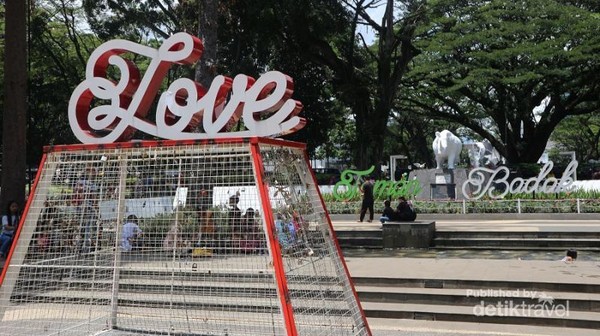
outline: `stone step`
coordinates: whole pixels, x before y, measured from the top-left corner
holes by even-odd
[[[429,302],[439,300],[439,304],[454,304],[458,300],[466,300],[470,302],[479,302],[481,297],[486,294],[509,295],[517,294],[524,296],[528,293],[545,294],[558,300],[574,300],[583,301],[576,306],[593,311],[600,310],[600,285],[570,284],[560,283],[510,282],[501,282],[469,280],[407,279],[373,278],[352,278],[358,290],[365,299],[374,300],[389,300],[395,302],[419,299],[420,296]],[[232,296],[242,295],[247,292],[260,293],[264,296],[276,296],[274,284],[270,288],[268,280],[238,278],[238,281],[227,282],[219,281],[224,277],[210,278],[176,278],[174,284],[172,279],[156,277],[138,278],[131,278],[123,275],[119,280],[119,289],[124,292],[160,293],[172,290],[176,292],[203,293],[227,293]],[[57,289],[64,288],[83,290],[93,288],[100,290],[110,289],[112,282],[112,278],[90,280],[86,278],[71,277],[60,280],[55,280],[53,288]],[[324,291],[335,293],[342,289],[330,283],[289,283],[288,287],[291,292],[298,293],[305,291]]]
[[[546,292],[544,297],[545,303],[538,300],[525,298],[526,292],[513,293],[512,299],[505,293],[496,293],[472,291],[472,296],[467,295],[467,289],[410,288],[359,286],[357,289],[366,315],[370,318],[405,319],[486,323],[504,323],[526,325],[540,325],[577,328],[600,328],[600,294],[566,293]],[[150,305],[155,309],[194,307],[203,309],[222,310],[234,309],[240,312],[256,312],[279,309],[277,305],[273,303],[274,293],[250,291],[251,295],[247,296],[235,291],[224,292],[225,296],[217,294],[213,290],[212,295],[193,291],[185,295],[176,285],[173,293],[165,292],[159,293],[146,291],[143,286],[131,291],[120,290],[119,300],[121,307],[135,307],[141,305]],[[37,302],[47,304],[53,302],[80,304],[110,305],[112,293],[109,287],[99,292],[91,292],[84,289],[68,288],[39,293],[34,297],[22,298],[24,302],[32,303]],[[344,315],[346,311],[338,309],[334,301],[330,302],[327,298],[336,293],[328,290],[319,294],[307,296],[306,293],[296,293],[292,290],[292,298],[297,297],[297,303],[306,308],[317,303],[321,309],[326,309],[333,315]],[[236,288],[241,289],[244,285],[237,284]],[[151,279],[145,286],[151,286]],[[475,295],[487,296],[481,299]],[[18,298],[13,299],[18,302]]]
[[[545,301],[551,300],[554,305],[568,305],[570,310],[575,311],[600,312],[600,294],[538,291],[520,289],[514,290],[502,290],[484,289],[412,288],[390,287],[358,286],[356,288],[361,302],[372,302],[418,304],[461,306],[493,305],[509,300],[519,304],[534,305],[539,304],[541,299]]]
[[[572,247],[544,247],[538,246],[534,247],[520,246],[487,246],[483,245],[481,246],[434,246],[429,249],[432,251],[436,251],[440,252],[447,251],[460,251],[465,252],[462,254],[468,254],[469,252],[476,253],[479,251],[497,252],[496,253],[504,251],[505,252],[527,251],[534,252],[544,252],[548,253],[553,252],[557,255],[564,256],[566,249],[570,249]],[[600,248],[590,247],[577,247],[576,250],[596,254],[600,252]],[[558,260],[561,258],[555,258]]]
[[[592,293],[538,291],[520,288],[516,289],[493,289],[437,288],[386,286],[372,286],[362,285],[355,287],[362,301],[379,302],[414,303],[448,305],[477,305],[482,301],[494,303],[504,300],[508,297],[514,297],[531,304],[536,304],[540,295],[553,298],[556,303],[570,302],[571,309],[576,310],[600,312],[600,294]],[[265,297],[277,297],[276,288],[266,288],[265,283],[255,282],[238,282],[226,283],[211,281],[178,281],[174,284],[167,280],[147,279],[125,279],[120,279],[119,291],[123,293],[144,293],[150,295],[163,293],[172,290],[177,293],[187,293],[195,295],[212,295],[222,292],[224,296],[245,297],[251,295]],[[71,290],[84,290],[93,287],[97,290],[109,290],[112,282],[110,279],[92,281],[76,279],[66,279],[62,282]],[[315,284],[311,285],[303,285],[290,284],[288,287],[292,296],[299,294],[305,294],[309,291],[325,291],[330,294],[339,292],[339,287]]]
[[[416,304],[386,303],[374,302],[361,302],[367,318],[407,319],[414,320],[449,321],[458,321],[476,323],[495,323],[521,325],[530,325],[593,329],[600,329],[600,313],[592,312],[584,312],[563,310],[561,306],[547,306],[548,308],[533,307],[524,309],[518,308],[512,309],[501,306],[493,307],[471,307]]]
[[[525,239],[542,238],[574,239],[600,239],[600,232],[563,231],[544,232],[540,231],[446,231],[437,229],[436,232],[436,238],[516,238],[521,238]]]
[[[176,291],[171,292],[151,293],[119,291],[118,296],[118,303],[120,307],[146,307],[146,309],[201,309],[205,310],[247,312],[255,313],[279,310],[279,302],[274,291],[275,296],[265,295],[261,293],[248,292],[244,296],[233,293],[220,293],[215,292],[211,294],[203,293],[202,294]],[[110,306],[115,293],[109,288],[92,291],[84,289],[76,289],[64,288],[22,296],[12,296],[11,301],[18,303],[37,304],[35,303],[48,304],[54,303],[61,304],[67,303],[77,305]],[[346,316],[351,313],[345,305],[340,305],[340,300],[343,300],[343,293],[324,290],[316,291],[308,293],[291,291],[290,299],[294,302],[295,308],[300,311],[325,310],[329,316]]]
[[[500,248],[513,249],[555,249],[574,248],[600,252],[600,232],[484,232],[460,231],[436,231],[431,248],[451,248],[496,249]],[[341,247],[346,249],[357,248],[383,248],[383,240],[381,230],[369,230],[358,229],[354,230],[337,230],[336,234]]]
[[[381,225],[377,225],[377,229],[365,230],[366,229],[351,230],[336,230],[336,235],[338,239],[347,238],[365,237],[374,238],[381,238],[382,236],[382,230],[378,227]]]
[[[434,247],[464,247],[466,248],[474,246],[499,247],[536,247],[569,248],[595,248],[600,250],[600,239],[570,238],[505,238],[501,237],[487,238],[456,237],[450,238],[440,238],[436,237],[434,240]]]
[[[521,290],[525,289],[529,290],[549,292],[586,293],[596,294],[600,292],[600,284],[583,283],[568,283],[533,281],[490,280],[451,279],[403,278],[381,277],[352,277],[354,285],[358,287],[364,286],[388,288],[413,288],[464,289],[462,290],[470,289],[474,290],[481,289],[485,290],[492,289],[515,290]]]
[[[511,281],[444,279],[414,279],[371,277],[353,277],[354,282],[367,316],[371,318],[432,320],[486,323],[505,323],[523,325],[540,325],[577,328],[600,328],[600,284]],[[123,270],[121,274],[119,300],[125,307],[134,307],[143,304],[150,304],[157,309],[171,307],[182,308],[188,305],[204,309],[235,309],[242,312],[252,312],[278,308],[270,301],[277,296],[274,289],[265,289],[263,281],[267,280],[235,273],[204,274],[207,278],[198,277],[196,271],[187,270],[179,272],[176,283],[171,285],[166,272],[157,270],[151,276],[141,280],[135,278],[136,270]],[[109,305],[111,295],[110,278],[93,285],[102,292],[90,294],[87,282],[74,276],[61,280],[69,286],[62,288],[60,284],[45,292],[40,292],[34,297],[23,297],[23,301],[46,303],[55,301],[77,303],[93,301],[97,304]],[[305,285],[297,287],[292,284],[290,288],[291,297],[302,298],[302,304],[311,305],[317,302],[303,299],[310,297],[321,299],[338,295],[335,288],[324,288],[317,284],[309,288]],[[561,319],[542,315],[544,310],[558,314],[558,308],[568,307],[569,315]],[[517,315],[514,309],[542,310],[542,314],[534,312],[526,316],[495,316],[501,314]],[[326,299],[319,305],[324,309],[330,309],[333,315],[346,313],[333,306],[329,307]],[[544,295],[527,299],[526,291],[545,291]],[[486,316],[476,316],[474,312],[497,309],[493,307],[501,307],[500,312],[496,310]],[[511,297],[506,293],[489,291],[496,289],[518,292]],[[164,294],[171,288],[176,294]],[[305,295],[314,289],[316,295]],[[263,273],[258,273],[263,277],[273,277]],[[223,281],[237,278],[238,281]],[[546,307],[557,307],[554,311]],[[513,308],[517,305],[522,308]]]
[[[379,249],[383,248],[383,239],[381,236],[377,237],[362,237],[358,236],[356,237],[338,237],[338,242],[341,248],[379,248]]]
[[[376,318],[368,318],[369,324],[374,336],[387,336],[391,335],[414,336],[470,335],[475,336],[531,336],[535,335],[554,336],[563,336],[567,335],[582,336],[598,336],[598,331],[593,329],[571,328],[544,326],[536,326],[490,323],[474,323],[455,321],[436,321],[418,320],[398,319]]]

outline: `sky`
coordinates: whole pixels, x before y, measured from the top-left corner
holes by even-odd
[[[358,32],[363,34],[365,40],[368,45],[372,45],[375,41],[376,36],[374,30],[367,26],[362,25],[358,27]],[[385,4],[381,3],[383,4],[378,7],[367,11],[373,20],[379,23],[385,11]]]

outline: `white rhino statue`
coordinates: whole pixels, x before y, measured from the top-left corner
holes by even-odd
[[[443,130],[443,131],[435,133],[436,137],[433,142],[432,146],[434,153],[437,165],[437,169],[443,169],[443,162],[447,160],[448,169],[454,169],[455,162],[458,161],[462,148],[462,143],[460,139],[451,132],[447,130]]]
[[[469,148],[468,153],[468,155],[471,162],[471,165],[476,168],[480,167],[483,160],[486,152],[486,148],[482,142],[476,142]]]

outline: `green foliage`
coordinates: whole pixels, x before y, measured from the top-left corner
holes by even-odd
[[[536,163],[518,163],[511,166],[511,168],[515,170],[515,175],[524,178],[529,178],[537,176],[540,172],[540,165]]]
[[[176,6],[173,0],[161,1],[111,0],[83,0],[82,5],[87,17],[87,22],[100,39],[107,40],[118,36],[135,41],[144,36],[153,35],[164,39],[173,33],[186,30],[185,24],[192,20],[189,16],[176,14],[178,8],[182,10],[180,14],[186,14],[191,4],[185,1],[183,6]]]
[[[67,107],[73,88],[82,80],[89,48],[93,49],[98,43],[94,37],[89,35],[68,35],[69,28],[45,11],[40,9],[32,19],[31,29],[33,38],[30,51],[29,110],[29,149],[27,153],[29,157],[29,162],[38,163],[43,146],[56,144],[73,143],[74,138],[68,122]]]
[[[518,213],[519,203],[522,213],[577,213],[578,209],[577,200],[579,200],[579,209],[581,213],[600,213],[600,191],[590,191],[578,190],[573,192],[547,193],[536,194],[532,193],[508,194],[502,199],[491,199],[487,196],[477,200],[465,200],[464,205],[462,200],[451,201],[435,200],[412,200],[415,211],[422,214],[456,214],[469,213]],[[361,207],[361,195],[356,195],[353,199],[345,201],[339,201],[330,193],[322,194],[329,214],[358,214]],[[383,210],[383,202],[386,198],[378,197],[375,203],[375,212],[380,214]]]
[[[472,201],[466,200],[463,208],[463,201],[413,201],[415,211],[420,214],[463,214],[463,211],[468,214],[505,213],[518,213],[520,202],[521,213],[578,213],[577,198],[556,198],[532,199],[531,196],[527,199],[510,198],[499,200],[493,200],[485,199]],[[329,214],[358,214],[361,207],[361,201],[345,202],[338,202],[330,200],[325,202]],[[582,213],[600,213],[600,200],[597,193],[590,198],[579,198],[579,211]],[[376,202],[375,207],[375,213],[380,214],[384,210],[380,202]],[[585,196],[585,194],[580,194],[580,196]]]
[[[550,139],[558,143],[563,149],[571,151],[575,151],[577,157],[580,162],[586,162],[591,159],[596,159],[600,158],[600,111],[587,115],[569,116],[559,124],[552,134]]]
[[[565,116],[591,113],[600,109],[600,98],[596,92],[600,81],[597,74],[600,69],[600,23],[585,5],[557,1],[533,0],[512,2],[503,0],[458,2],[450,0],[430,1],[431,10],[428,23],[420,27],[416,45],[423,52],[416,58],[406,83],[415,89],[404,96],[403,105],[427,111],[431,116],[459,123],[473,130],[483,138],[490,140],[496,149],[511,163],[537,162],[552,131]]]

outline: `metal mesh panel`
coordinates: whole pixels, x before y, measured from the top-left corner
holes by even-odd
[[[332,237],[332,228],[326,216],[320,197],[306,161],[303,150],[270,146],[261,146],[261,154],[265,171],[265,180],[271,190],[270,199],[274,214],[278,240],[281,247],[286,280],[288,285],[296,323],[299,334],[308,335],[367,335],[368,331],[350,283],[335,241]]]
[[[0,335],[289,335],[282,307],[283,297],[291,297],[298,335],[364,335],[360,311],[331,234],[329,225],[301,150],[268,145],[263,151],[269,198],[261,202],[262,184],[257,179],[251,150],[253,143],[234,141],[208,144],[166,145],[143,143],[125,148],[89,149],[85,146],[52,151],[46,155],[36,189],[29,202],[19,237],[8,262],[0,293]],[[292,239],[288,231],[269,231],[282,223],[263,211],[273,208],[288,220],[293,215],[300,228]],[[282,246],[287,287],[282,288],[274,263],[282,257],[271,246]],[[290,236],[272,244],[268,238]]]

